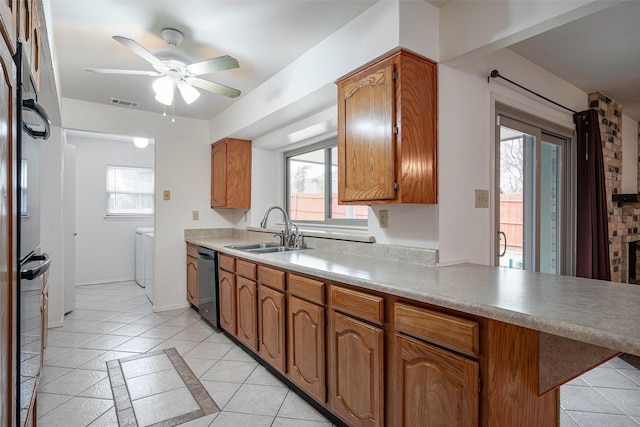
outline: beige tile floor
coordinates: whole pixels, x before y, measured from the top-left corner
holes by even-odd
[[[64,326],[49,330],[49,345],[45,355],[44,368],[38,394],[38,424],[43,427],[58,426],[73,427],[118,426],[106,365],[108,361],[173,347],[177,350],[220,408],[219,412],[188,422],[184,426],[234,426],[314,427],[333,426],[328,420],[262,367],[224,335],[215,332],[191,309],[154,313],[142,289],[133,282],[123,282],[77,287],[76,310],[65,317]],[[561,427],[640,426],[640,370],[617,357],[561,388]],[[157,364],[127,365],[128,385],[138,424],[142,426],[173,417],[179,412],[194,408],[192,400],[165,361],[157,360]]]
[[[124,282],[77,287],[76,310],[66,316],[63,327],[50,329],[43,373],[38,393],[38,424],[43,427],[56,426],[74,427],[118,426],[111,387],[107,372],[106,361],[129,357],[172,347],[176,349],[220,408],[219,412],[199,418],[182,425],[189,426],[280,426],[312,427],[333,426],[328,420],[222,334],[216,332],[191,309],[154,313],[142,289],[133,282]],[[144,363],[123,362],[122,367],[138,425],[145,426],[197,409],[194,399],[167,358],[143,358]]]

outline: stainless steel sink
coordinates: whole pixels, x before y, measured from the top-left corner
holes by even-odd
[[[301,250],[297,248],[281,246],[278,242],[267,242],[265,243],[244,244],[238,245],[230,245],[225,247],[229,248],[254,253],[268,253],[285,252]]]
[[[240,245],[233,245],[225,246],[228,248],[249,251],[247,250],[261,249],[277,247],[280,247],[280,244],[277,242],[267,242],[265,243],[242,244]]]
[[[248,252],[257,253],[269,253],[280,252],[297,251],[301,249],[297,248],[280,246],[276,246],[278,247],[269,247],[265,248],[255,249],[248,250]]]

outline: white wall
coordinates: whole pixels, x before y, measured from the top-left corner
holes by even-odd
[[[53,126],[50,138],[41,144],[41,220],[41,250],[50,256],[51,264],[48,275],[49,291],[49,302],[48,323],[50,327],[61,326],[64,315],[64,248],[63,244],[64,224],[63,220],[64,214],[64,205],[62,181],[62,175],[64,166],[63,155],[64,136],[61,128]]]
[[[638,192],[637,178],[638,176],[638,122],[624,114],[622,116],[622,169],[621,190],[623,194],[636,193]]]
[[[490,207],[495,200],[493,184],[494,99],[569,128],[574,128],[571,114],[550,105],[505,82],[493,80],[487,84],[487,77],[492,69],[499,69],[500,73],[535,91],[577,111],[586,110],[588,101],[586,93],[509,50],[504,49],[454,68],[441,64],[439,68],[439,202],[439,232],[440,262],[445,264],[466,261],[488,265],[491,261],[493,235],[491,210],[474,208],[474,189],[490,190]]]
[[[175,123],[161,115],[119,107],[95,104],[64,98],[62,105],[63,128],[105,133],[151,137],[156,141],[155,165],[156,179],[156,194],[162,194],[163,190],[171,190],[171,200],[165,201],[156,196],[155,217],[155,231],[156,259],[154,276],[156,280],[154,306],[157,311],[187,306],[185,269],[186,259],[184,229],[193,228],[229,227],[235,219],[236,212],[215,211],[210,208],[210,154],[208,125],[206,121],[177,117]],[[192,210],[199,210],[200,221],[192,221]]]
[[[69,132],[67,136],[67,143],[76,146],[76,284],[80,285],[131,280],[135,280],[135,227],[153,227],[154,223],[153,217],[137,218],[106,218],[106,165],[154,168],[154,143],[141,150],[130,143],[106,136],[92,137],[86,133],[80,134]]]

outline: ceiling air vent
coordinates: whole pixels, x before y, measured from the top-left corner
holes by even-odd
[[[135,108],[136,108],[141,104],[138,102],[120,99],[115,98],[111,97],[111,103],[117,105]]]

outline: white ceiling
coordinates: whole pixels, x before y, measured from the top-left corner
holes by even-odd
[[[169,49],[160,33],[163,28],[176,28],[184,34],[184,40],[177,49],[195,62],[223,55],[229,55],[239,60],[240,68],[206,75],[201,77],[241,90],[242,94],[247,94],[305,52],[371,6],[376,1],[346,0],[258,0],[254,1],[174,0],[44,0],[50,3],[51,21],[58,66],[61,96],[111,105],[111,97],[140,103],[138,109],[161,113],[164,107],[155,100],[152,88],[153,77],[98,74],[86,72],[84,67],[153,70],[151,65],[114,40],[111,36],[118,35],[133,39],[152,53]],[[175,99],[175,115],[208,120],[233,103],[233,99],[201,90],[201,97],[188,107],[179,95]],[[172,114],[171,107],[167,107],[167,114]]]
[[[515,52],[588,93],[601,92],[620,103],[623,107],[622,112],[635,120],[640,121],[640,1],[630,0],[531,38],[510,47]],[[506,76],[516,81],[518,76]]]
[[[241,68],[211,74],[202,77],[240,89],[245,95],[370,6],[376,1],[356,0],[225,0],[44,0],[49,4],[60,83],[61,96],[110,105],[112,97],[141,103],[138,109],[161,113],[164,107],[153,99],[152,77],[97,74],[86,72],[85,67],[153,70],[151,65],[111,38],[114,34],[131,38],[153,53],[168,49],[159,32],[164,28],[175,28],[184,33],[184,40],[177,49],[195,62],[222,55],[231,55],[239,61]],[[623,104],[623,113],[640,121],[640,1],[630,0],[511,46],[514,51],[588,93],[600,91]],[[175,104],[175,115],[208,120],[235,101],[223,96],[201,91],[201,97],[188,107],[178,95]],[[449,0],[430,2],[439,7],[447,7]],[[516,81],[518,76],[506,76]]]

